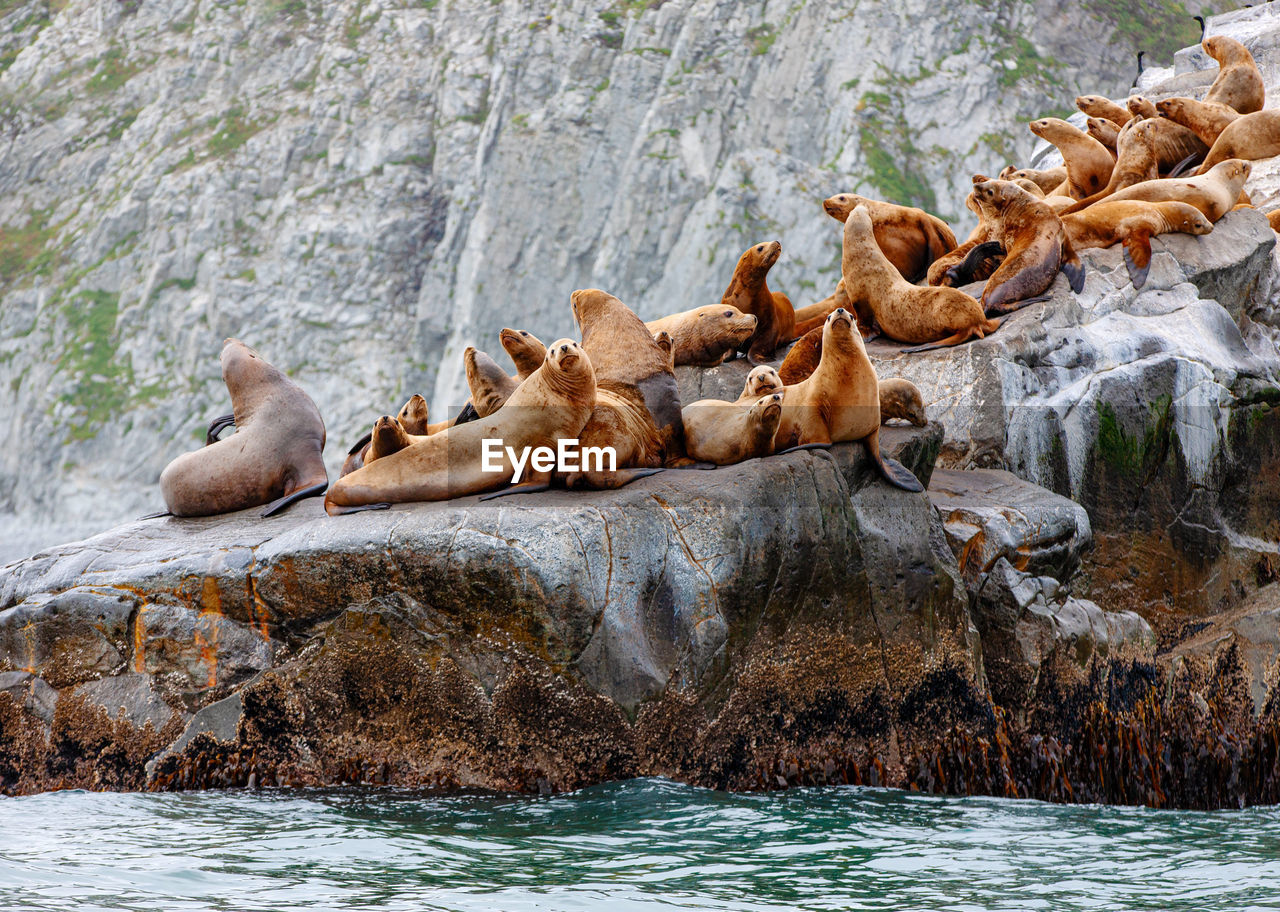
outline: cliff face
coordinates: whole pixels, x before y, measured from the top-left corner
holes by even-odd
[[[1194,39],[1196,26],[1176,3],[1129,7],[1051,2],[821,4],[714,0],[536,4],[432,0],[402,7],[371,0],[321,4],[298,0],[73,0],[65,5],[0,0],[0,385],[7,399],[0,427],[0,562],[107,525],[156,505],[155,480],[166,461],[196,445],[201,424],[226,406],[215,357],[224,336],[242,336],[290,371],[315,398],[330,428],[330,465],[373,416],[420,390],[438,414],[460,401],[461,349],[512,322],[550,338],[571,332],[566,296],[574,287],[606,286],[648,317],[717,300],[739,250],[767,236],[785,245],[774,283],[800,304],[827,295],[838,274],[838,248],[818,201],[844,189],[927,206],[967,228],[963,189],[973,171],[992,171],[1030,151],[1027,118],[1063,108],[1078,91],[1121,92],[1131,79],[1134,42],[1164,55]]]

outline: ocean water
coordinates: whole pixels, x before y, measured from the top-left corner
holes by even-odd
[[[548,798],[424,795],[387,789],[272,793],[110,794],[67,792],[0,800],[0,908],[30,910],[503,910],[853,910],[1280,910],[1280,808],[1200,813],[980,799],[951,799],[859,788],[805,789],[735,796],[655,780],[636,780]]]

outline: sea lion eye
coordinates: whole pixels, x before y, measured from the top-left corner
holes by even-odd
[[[757,252],[763,252],[764,246],[760,244],[757,248]]]
[[[728,318],[732,317],[732,311],[725,311],[724,314],[725,317]]]
[[[529,332],[525,331],[520,331],[520,333],[519,334],[523,337],[527,337]]]

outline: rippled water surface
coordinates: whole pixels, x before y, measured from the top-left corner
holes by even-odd
[[[97,794],[66,792],[0,801],[0,908],[30,910],[141,909],[153,910],[410,909],[521,910],[630,909],[1131,910],[1280,909],[1280,809],[1205,814],[971,799],[943,799],[855,788],[798,790],[766,795],[729,795],[644,779],[545,799],[483,796],[431,797],[384,790],[295,793]]]

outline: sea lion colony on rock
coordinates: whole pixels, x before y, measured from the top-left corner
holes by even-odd
[[[480,493],[495,497],[515,472],[508,458],[497,473],[479,472],[481,440],[487,436],[539,446],[567,437],[618,450],[617,468],[567,473],[533,470],[513,490],[538,490],[551,483],[609,489],[666,468],[710,467],[846,440],[865,440],[886,481],[913,491],[920,487],[910,472],[879,454],[878,427],[891,418],[926,424],[921,391],[905,380],[877,378],[862,342],[878,333],[918,351],[960,344],[996,331],[1003,315],[1042,298],[1061,270],[1077,293],[1085,281],[1078,250],[1121,244],[1133,286],[1141,287],[1149,271],[1152,235],[1173,232],[1205,234],[1225,212],[1250,202],[1243,189],[1253,160],[1280,155],[1280,111],[1266,111],[1262,78],[1248,50],[1234,39],[1213,35],[1202,44],[1221,69],[1203,101],[1187,98],[1113,100],[1096,94],[1074,99],[1090,119],[1087,133],[1058,118],[1038,118],[1029,129],[1060,149],[1065,164],[1045,171],[1006,166],[995,180],[978,174],[964,205],[978,215],[978,226],[962,244],[942,220],[920,209],[846,193],[823,200],[823,211],[841,224],[842,276],[831,296],[799,309],[766,282],[783,249],[778,240],[756,243],[741,253],[719,304],[707,304],[644,323],[621,300],[597,288],[574,291],[570,309],[583,338],[545,345],[525,329],[504,328],[498,340],[516,368],[513,376],[474,346],[463,354],[471,400],[456,419],[431,423],[424,398],[414,394],[394,416],[384,414],[353,448],[325,502],[331,513]],[[189,517],[267,505],[268,513],[325,490],[323,421],[307,394],[241,343],[228,339],[222,362],[235,413],[214,419],[204,448],[173,460],[160,478],[171,513]],[[704,400],[681,407],[674,374],[675,365],[713,366],[742,352],[755,365],[737,401]],[[766,364],[778,349],[798,338],[777,371]],[[957,286],[986,281],[979,299]],[[231,425],[238,433],[219,442],[218,433]]]

